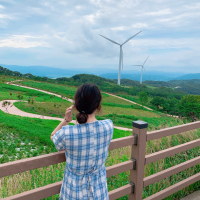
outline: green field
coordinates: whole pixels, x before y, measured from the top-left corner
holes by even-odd
[[[0,111],[0,121],[4,123],[0,123],[0,146],[2,150],[0,153],[0,163],[11,161],[18,159],[44,154],[57,151],[49,137],[54,128],[58,125],[59,121],[27,118],[6,114]],[[64,163],[29,171],[0,179],[1,183],[0,198],[4,197],[42,186],[62,180],[64,169]],[[147,143],[147,147],[146,152],[147,154],[161,150],[196,139],[200,137],[200,131],[194,131],[196,132],[185,133],[153,141]],[[188,151],[162,160],[148,165],[145,168],[145,176],[151,175],[163,169],[166,169],[177,164],[198,156],[200,151],[200,147]],[[151,185],[144,189],[143,198],[155,193],[158,191],[178,182],[196,173],[200,170],[200,165],[196,165],[188,170],[168,178],[155,184]],[[108,166],[129,160],[130,158],[130,147],[117,149],[109,152],[108,158],[105,165]],[[129,172],[125,172],[118,175],[108,178],[108,189],[111,190],[120,187],[129,183]],[[177,199],[199,188],[199,181],[191,186],[165,199]],[[132,134],[131,132],[114,129],[114,138],[124,137]],[[58,199],[58,195],[55,196],[47,199]],[[20,185],[23,187],[15,187],[15,185]],[[120,199],[128,199],[124,197]]]
[[[28,81],[22,81],[18,82],[23,84],[21,85],[24,85],[35,88],[41,89],[43,90],[52,92],[63,96],[69,98],[73,99],[74,95],[76,91],[77,87],[60,85],[58,84],[47,83],[43,82],[30,81],[26,80]]]
[[[3,163],[20,159],[56,152],[56,150],[50,138],[51,133],[59,123],[59,121],[23,117],[7,114],[0,111],[0,164]],[[132,121],[141,120],[148,122],[148,131],[156,130],[181,124],[187,123],[187,121],[171,117],[152,111],[148,111],[140,107],[140,108],[124,100],[107,95],[103,93],[102,112],[97,117],[99,120],[108,118],[112,120],[115,125],[130,128],[132,127]],[[71,103],[56,97],[29,89],[22,88],[15,86],[0,84],[0,100],[17,99],[19,94],[26,100],[30,98],[35,98],[34,104],[21,102],[14,103],[19,108],[27,112],[53,116],[63,117],[64,110],[71,105]],[[65,163],[54,165],[2,178],[0,178],[1,187],[0,188],[0,198],[9,196],[62,180],[65,167]],[[200,129],[147,142],[146,154],[152,153],[187,142],[200,138]],[[196,157],[200,155],[200,146],[187,151],[147,165],[145,167],[145,177],[156,173],[162,170],[167,169],[178,164]],[[144,188],[143,193],[143,199],[178,182],[199,172],[200,170],[200,164],[184,171]],[[36,87],[72,98],[77,88],[60,85],[27,81],[30,87]],[[129,160],[131,155],[131,146],[109,151],[105,166],[109,166]],[[125,172],[108,178],[108,191],[112,190],[129,183],[129,172]],[[177,200],[194,191],[200,189],[200,180],[190,186],[164,199],[167,200]],[[119,138],[131,135],[132,131],[125,131],[114,129],[113,139]],[[52,200],[58,199],[58,195],[46,199]],[[128,200],[127,196],[120,198],[120,200]],[[137,99],[137,97],[128,96],[132,100]]]
[[[28,100],[30,96],[30,100],[31,99],[33,98],[36,101],[52,102],[52,101],[57,102],[61,102],[65,101],[60,98],[49,94],[48,94],[38,91],[37,91],[30,89],[20,87],[12,85],[4,84],[0,84],[0,101],[5,100],[9,100],[9,99],[13,100],[17,100],[19,99],[18,96],[23,96],[22,100]]]

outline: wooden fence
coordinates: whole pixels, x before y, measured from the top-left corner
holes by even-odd
[[[109,199],[112,200],[122,197],[129,194],[129,200],[142,200],[142,192],[144,187],[164,179],[198,164],[200,164],[200,156],[162,171],[144,178],[144,169],[145,165],[190,149],[200,146],[200,139],[199,139],[173,147],[149,155],[145,155],[146,147],[146,142],[152,140],[200,128],[200,122],[196,122],[151,132],[147,132],[147,128],[148,124],[142,121],[135,121],[133,124],[133,134],[134,135],[118,139],[112,140],[108,149],[111,150],[127,146],[132,145],[131,156],[131,160],[105,168],[108,177],[130,170],[130,183],[124,186],[109,192]],[[65,162],[65,152],[58,152],[21,160],[0,164],[0,177],[4,177],[26,171],[63,162]],[[5,200],[36,200],[45,198],[59,193],[61,187],[62,181],[58,182],[28,191],[9,197],[2,199]],[[186,187],[195,182],[200,180],[200,172],[155,194],[149,197],[145,198],[145,200],[160,200]]]

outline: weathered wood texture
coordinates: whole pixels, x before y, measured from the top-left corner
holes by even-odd
[[[131,156],[131,158],[136,160],[136,169],[132,169],[130,172],[130,182],[134,183],[135,185],[134,193],[129,194],[129,200],[138,200],[142,199],[143,183],[144,174],[145,160],[146,142],[147,126],[148,124],[140,121],[138,124],[135,121],[133,124],[133,135],[136,134],[138,138],[137,141],[137,145],[132,145]]]
[[[148,141],[164,137],[177,134],[184,132],[189,131],[200,128],[200,121],[195,122],[186,124],[173,127],[163,129],[155,131],[149,132],[147,134],[147,141]]]
[[[196,174],[182,181],[167,188],[151,196],[144,199],[145,200],[161,200],[171,195],[176,192],[178,192],[178,191],[183,189],[188,186],[200,180],[200,173]]]
[[[160,151],[155,153],[150,154],[145,156],[146,159],[145,163],[146,165],[153,162],[157,161],[176,154],[179,153],[183,152],[196,147],[200,146],[200,139],[198,139],[196,140],[179,145],[178,145],[174,147],[169,148],[165,150]]]
[[[145,178],[144,179],[144,186],[142,187],[145,187],[159,181],[164,179],[168,177],[178,173],[189,168],[194,166],[198,164],[200,164],[200,155],[199,157],[189,160],[183,163],[179,164],[175,166],[162,171],[152,175]]]
[[[60,189],[62,184],[62,181],[38,188],[28,191],[12,196],[2,199],[3,200],[38,200],[52,196],[56,194],[60,193]],[[112,200],[119,198],[131,193],[132,189],[132,186],[129,184],[126,185],[109,192],[109,199]]]
[[[65,152],[63,151],[61,152],[52,153],[40,156],[29,158],[11,162],[0,164],[0,178],[3,177],[22,172],[35,169],[59,163],[64,162],[66,161],[65,156]],[[118,139],[112,140],[109,147],[109,150],[111,150],[122,147],[127,146],[134,144],[135,140],[135,137],[133,136],[128,136],[130,137],[126,137]]]

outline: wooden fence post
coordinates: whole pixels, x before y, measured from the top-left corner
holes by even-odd
[[[136,165],[130,172],[130,184],[132,184],[134,188],[134,189],[133,193],[129,194],[129,200],[142,200],[143,184],[144,175],[145,159],[146,148],[147,132],[148,123],[138,120],[139,121],[134,121],[132,122],[133,128],[133,135],[137,135],[137,139],[136,144],[132,145],[131,155],[131,159],[136,160]]]

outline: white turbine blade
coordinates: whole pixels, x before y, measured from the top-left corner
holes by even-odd
[[[120,44],[106,37],[99,34],[100,36],[112,42],[113,43],[118,44],[116,45],[120,45]]]
[[[147,74],[146,70],[145,70],[144,66],[142,66],[144,70],[146,73]]]
[[[121,55],[122,67],[123,70],[123,50],[122,48]]]
[[[130,40],[141,32],[143,31],[141,31],[139,32],[128,39],[121,45],[123,45],[129,41]]]
[[[143,64],[143,67],[144,65],[149,57],[149,55]]]

